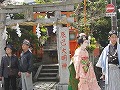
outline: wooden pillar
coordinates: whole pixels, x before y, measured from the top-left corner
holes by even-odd
[[[36,25],[34,25],[33,28],[32,32],[35,34],[36,34]],[[36,19],[37,19],[38,14],[36,13],[38,12],[34,13],[33,14],[33,18]],[[37,55],[38,54],[36,49],[34,49],[33,52],[33,54]]]
[[[86,27],[86,0],[84,0],[84,24]]]
[[[33,14],[34,19],[37,19],[38,13],[37,12]],[[34,25],[33,28],[33,33],[36,34],[36,25]]]
[[[2,34],[4,30],[5,26],[4,22],[5,20],[5,14],[0,14],[0,63],[1,65],[1,60],[2,56],[5,54],[4,48],[6,45],[6,40],[3,40],[2,38]]]

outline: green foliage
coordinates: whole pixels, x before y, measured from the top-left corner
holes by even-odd
[[[116,0],[116,4],[119,5],[120,5],[120,0]]]
[[[84,19],[84,3],[83,1],[80,5],[79,3],[79,6],[77,10],[79,11],[75,12],[78,14],[74,14],[77,16],[75,16],[77,19],[75,23],[73,25],[74,27],[79,29],[81,33],[82,32],[86,32],[84,33],[88,32],[89,29],[89,34],[93,34],[93,35],[96,39],[103,47],[107,45],[108,43],[108,33],[111,29],[111,21],[110,17],[107,17],[106,19],[105,15],[106,5],[110,2],[106,2],[109,0],[89,0],[89,3],[87,0],[86,7],[86,18],[87,22],[85,24]],[[95,46],[93,44],[91,48]],[[117,0],[117,2],[119,1],[120,3],[120,0]],[[84,28],[87,27],[87,29]]]
[[[96,47],[96,40],[92,35],[90,39],[90,44],[87,48],[88,52],[91,52],[89,53],[93,52],[93,51]]]
[[[24,19],[24,14],[22,13],[16,13],[12,15],[14,16],[10,19]]]
[[[108,33],[111,29],[111,19],[109,18],[101,18],[97,20],[96,19],[96,23],[93,23],[93,27],[92,31],[93,35],[96,39],[96,40],[100,42],[100,43],[103,47],[107,45],[108,43]]]
[[[36,46],[37,48],[39,43],[39,42],[36,35],[34,33],[33,35],[32,29],[33,28],[29,26],[29,30],[28,27],[26,29],[25,26],[21,26],[20,29],[22,34],[21,37],[18,37],[17,33],[15,32],[17,31],[9,28],[7,29],[8,33],[8,37],[9,36],[7,40],[7,42],[11,43],[15,46],[18,51],[19,49],[20,51],[22,42],[24,39],[28,39],[31,43],[32,44]]]
[[[43,0],[33,0],[37,3],[40,4],[41,3],[45,3],[45,1]]]
[[[77,15],[76,13],[77,22],[73,24],[75,25],[74,26],[80,30],[80,31],[84,31],[84,27],[86,26],[91,28],[89,29],[92,29],[91,25],[98,19],[100,19],[100,18],[105,16],[105,11],[106,1],[104,0],[96,0],[98,1],[94,1],[90,2],[92,1],[87,1],[86,4],[86,24],[84,21],[85,17],[84,19],[84,2],[83,2],[80,4],[79,5],[77,9],[77,13],[76,11]]]
[[[117,19],[120,19],[120,13],[118,9],[120,9],[120,0],[118,0],[116,1],[117,7]]]
[[[43,25],[41,28],[41,30],[43,33],[47,33],[47,27],[46,29]]]
[[[8,36],[7,42],[11,43],[17,47],[15,47],[18,51],[18,48],[21,48],[19,47],[20,41],[16,33],[16,31],[9,28],[8,30],[7,28]]]
[[[46,34],[45,36],[41,36],[40,39],[40,44],[43,45],[45,44],[45,41],[47,41],[48,37]]]
[[[43,0],[46,2],[53,2],[55,0]]]
[[[96,39],[93,37],[91,37],[90,42],[90,44],[96,44]]]
[[[36,48],[36,49],[40,46],[44,44],[48,37],[46,32],[45,34],[44,28],[45,29],[43,26],[42,28],[44,32],[41,32],[42,36],[41,35],[40,40],[37,38],[36,33],[35,35],[32,31],[33,27],[29,26],[20,26],[21,33],[22,33],[21,37],[18,37],[17,33],[15,32],[17,31],[9,28],[7,29],[8,33],[8,37],[7,41],[8,43],[12,43],[16,48],[18,50],[22,49],[21,48],[22,41],[25,39],[28,39],[31,43],[31,44],[35,46],[34,48]]]
[[[89,51],[92,52],[93,52],[93,50],[97,47],[93,44],[92,43],[89,47]]]

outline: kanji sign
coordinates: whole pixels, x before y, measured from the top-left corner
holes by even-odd
[[[59,38],[58,42],[59,40],[58,44],[59,43],[58,47],[59,53],[58,51],[59,55],[59,72],[61,79],[60,77],[60,82],[58,82],[63,84],[64,83],[68,83],[69,77],[69,72],[68,67],[70,62],[69,47],[69,28],[65,27],[61,27],[58,29],[59,33]]]
[[[108,4],[106,7],[106,13],[113,13],[115,10],[115,6],[112,4]]]

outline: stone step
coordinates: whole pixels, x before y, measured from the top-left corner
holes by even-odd
[[[48,68],[44,69],[43,67],[42,71],[57,71],[59,69],[51,69],[53,68],[46,69]]]
[[[37,79],[42,80],[40,79],[49,80],[47,79],[51,80],[56,79],[56,77],[40,77]]]
[[[43,67],[41,68],[46,69],[59,69],[59,68],[58,64],[53,64],[49,65],[43,65]]]
[[[57,73],[40,73],[39,77],[49,77],[53,76],[56,77],[57,75]]]
[[[53,81],[51,80],[55,81],[58,81],[58,76],[59,68],[58,64],[50,64],[48,65],[41,65],[38,70],[37,75],[36,74],[37,81]]]
[[[58,69],[43,69],[39,72],[42,73],[57,73],[58,71]]]
[[[58,73],[41,73],[41,75],[56,75]]]
[[[45,82],[54,81],[58,81],[57,78],[58,77],[40,77],[39,76],[38,81],[47,81]]]

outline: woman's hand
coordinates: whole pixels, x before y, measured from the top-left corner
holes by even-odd
[[[79,79],[79,74],[80,73],[76,74],[76,79]]]

